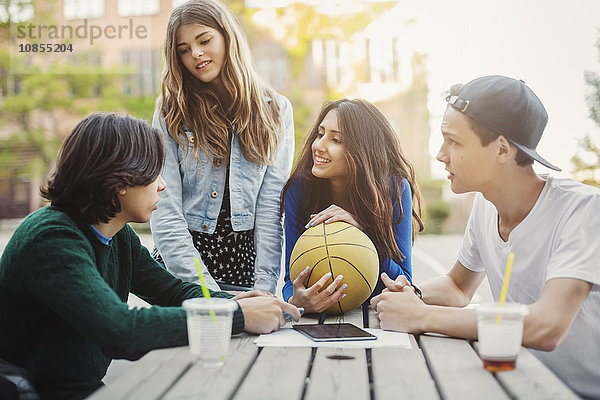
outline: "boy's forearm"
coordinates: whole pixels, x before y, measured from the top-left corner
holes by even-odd
[[[453,337],[468,339],[477,339],[477,316],[475,311],[471,309],[465,309],[461,308],[432,305],[428,305],[426,311],[423,315],[422,328],[422,333],[431,332],[439,333]]]
[[[422,293],[422,299],[426,304],[433,305],[456,307],[463,307],[469,304],[470,299],[467,299],[465,295],[454,283],[449,275],[442,275],[419,284],[418,286]]]

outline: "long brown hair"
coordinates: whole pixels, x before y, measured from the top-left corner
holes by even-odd
[[[306,139],[300,158],[282,192],[281,211],[283,211],[285,194],[294,181],[299,177],[303,177],[303,194],[298,216],[307,216],[325,209],[331,202],[328,179],[317,178],[312,174],[313,158],[311,146],[317,136],[319,126],[327,114],[332,110],[336,110],[338,123],[343,136],[344,153],[348,167],[347,178],[347,190],[349,202],[349,210],[371,239],[378,251],[380,258],[388,257],[400,263],[405,257],[400,251],[394,238],[393,225],[400,222],[406,210],[402,210],[401,201],[403,178],[408,182],[412,195],[412,232],[413,242],[417,231],[423,231],[420,204],[420,190],[416,181],[413,167],[403,154],[397,135],[383,114],[374,105],[364,100],[358,99],[352,100],[342,99],[324,104],[317,120]],[[393,221],[393,205],[395,201],[401,209],[398,221]]]
[[[169,135],[187,151],[189,139],[183,133],[183,126],[190,129],[194,137],[193,143],[194,155],[197,159],[200,149],[210,158],[210,153],[214,155],[213,164],[219,160],[227,162],[229,158],[231,138],[228,130],[232,125],[239,136],[243,155],[249,161],[265,165],[270,164],[278,143],[278,129],[281,124],[279,109],[275,101],[275,93],[267,84],[262,81],[253,69],[251,55],[246,39],[238,23],[229,9],[218,1],[212,0],[192,0],[174,9],[171,14],[168,25],[165,46],[165,57],[166,65],[162,75],[161,113],[165,120]],[[220,32],[225,39],[226,55],[220,75],[231,101],[228,105],[221,104],[214,88],[193,76],[184,66],[178,54],[176,39],[180,26],[191,24],[204,25]]]

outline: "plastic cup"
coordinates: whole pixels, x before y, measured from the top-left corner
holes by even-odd
[[[187,317],[188,336],[190,352],[194,357],[195,361],[203,364],[204,366],[215,367],[223,365],[228,353],[231,334],[232,322],[233,314],[237,307],[236,302],[230,299],[216,298],[194,298],[186,300],[182,303],[182,307],[186,311]]]
[[[521,348],[524,318],[529,312],[527,305],[512,303],[507,303],[503,305],[496,303],[490,304],[482,304],[477,308],[478,322],[478,330],[479,354],[482,360],[485,369],[492,372],[507,371],[513,370],[516,365],[516,360]]]

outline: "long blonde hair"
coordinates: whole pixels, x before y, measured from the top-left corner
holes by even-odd
[[[192,0],[174,9],[169,20],[165,45],[165,55],[166,65],[162,75],[161,113],[165,120],[170,136],[187,151],[189,145],[187,136],[183,132],[184,126],[190,129],[194,138],[193,143],[194,155],[197,159],[200,149],[210,158],[210,154],[214,154],[213,163],[229,160],[231,139],[229,130],[232,126],[239,137],[243,155],[248,161],[265,165],[270,164],[278,143],[278,129],[281,125],[279,108],[275,100],[275,92],[261,80],[253,68],[251,55],[246,38],[234,16],[228,8],[216,0]],[[191,74],[181,62],[176,47],[178,29],[182,26],[192,24],[204,25],[220,32],[225,39],[226,55],[220,75],[231,100],[229,105],[221,104],[214,88],[209,84],[202,82]]]

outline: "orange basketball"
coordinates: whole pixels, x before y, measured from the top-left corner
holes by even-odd
[[[379,276],[379,264],[378,255],[375,247],[367,235],[357,228],[345,222],[334,222],[329,224],[322,223],[306,230],[299,238],[292,251],[290,262],[290,277],[293,282],[297,277],[307,266],[311,268],[307,286],[311,286],[329,271],[332,275],[325,288],[339,275],[344,275],[341,284],[348,284],[346,291],[347,296],[324,312],[328,314],[340,314],[360,306],[373,292]]]

